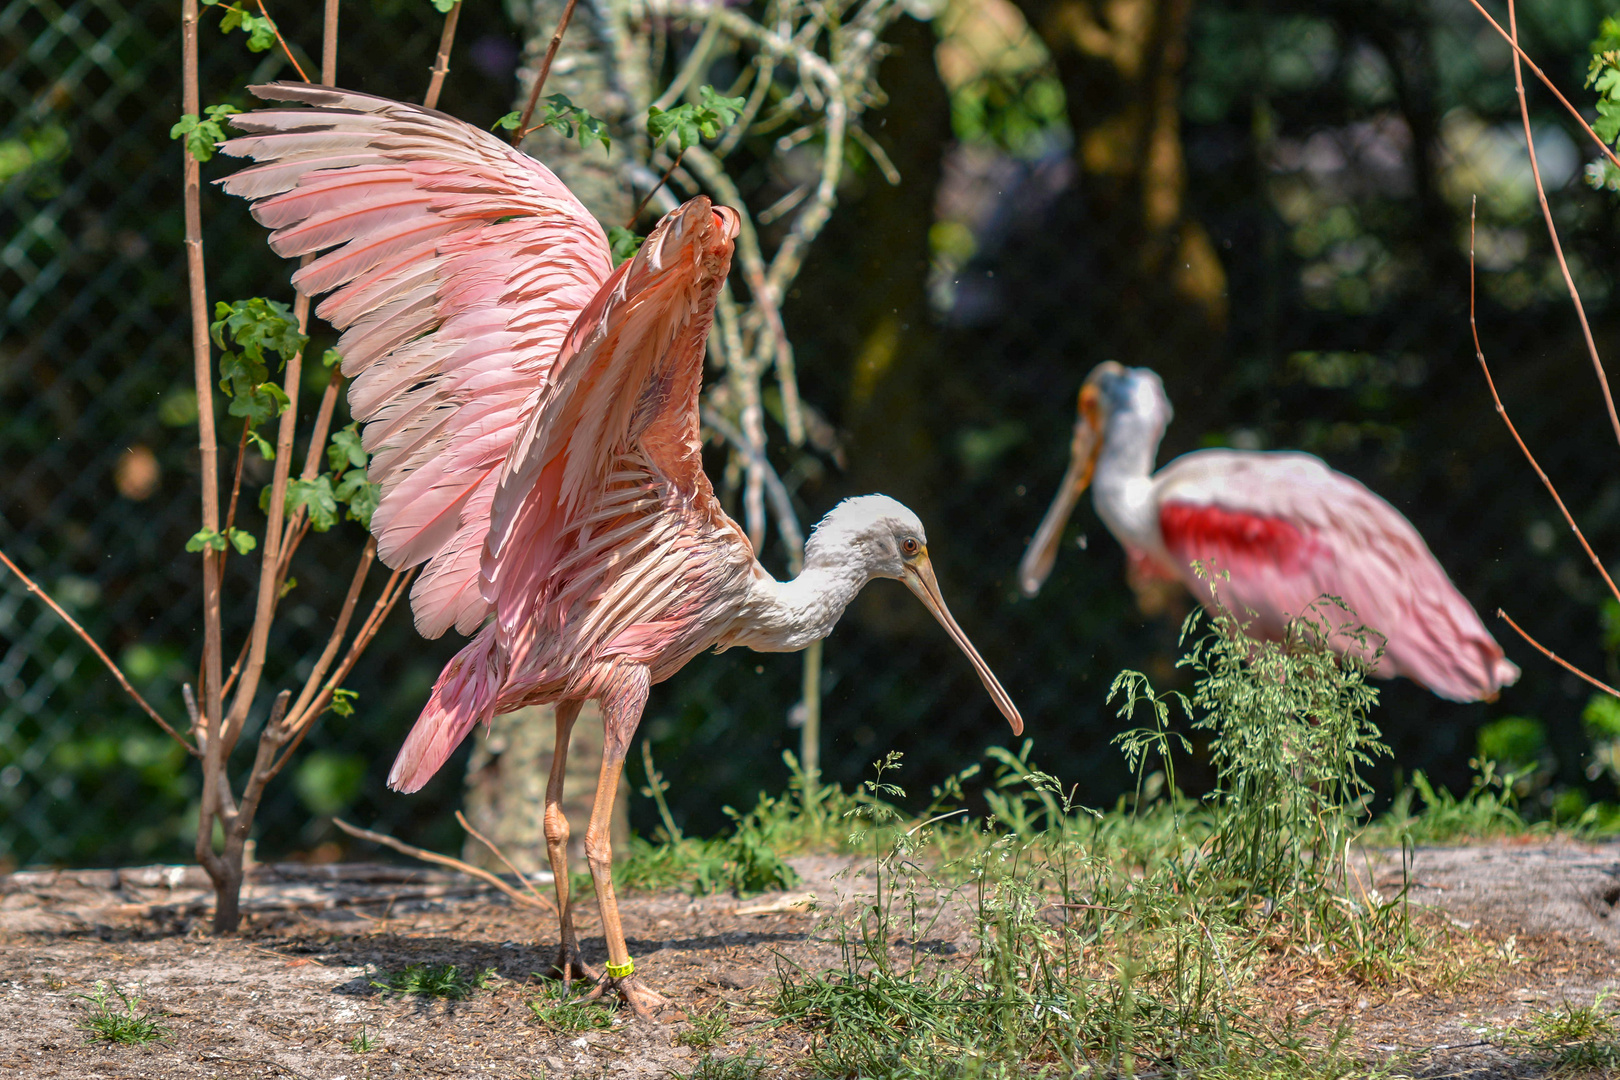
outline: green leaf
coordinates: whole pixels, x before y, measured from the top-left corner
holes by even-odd
[[[699,90],[700,104],[713,115],[722,130],[734,124],[746,107],[746,98],[741,96],[735,97],[726,97],[716,92],[712,86],[704,85]],[[707,137],[712,137],[718,134],[718,130]]]
[[[713,139],[738,119],[747,103],[744,97],[729,98],[717,93],[711,85],[699,88],[699,101],[683,103],[665,111],[651,105],[648,111],[648,130],[656,146],[674,137],[683,149],[695,145],[703,138]]]
[[[247,439],[260,453],[263,460],[270,461],[275,460],[275,450],[273,445],[255,431],[250,428],[247,431]]]
[[[348,505],[346,517],[369,529],[372,517],[380,501],[380,487],[366,480],[363,472],[357,469],[346,473],[335,492],[335,497]]]
[[[300,351],[308,341],[307,335],[301,333],[288,305],[261,296],[228,303],[224,301],[216,302],[215,319],[210,328],[213,341],[222,348],[227,348],[226,336],[249,358],[259,364],[266,364],[264,353],[268,350],[278,353],[284,363]]]
[[[357,422],[333,433],[327,451],[330,467],[334,473],[340,473],[348,467],[363,468],[367,465],[369,456],[363,448]]]
[[[239,113],[238,109],[230,105],[216,105],[205,108],[206,120],[195,114],[185,114],[170,129],[170,139],[183,139],[187,152],[199,162],[209,161],[214,155],[218,144],[226,139],[221,123],[224,117]]]
[[[638,234],[627,228],[620,226],[612,226],[606,231],[615,265],[633,256],[645,241],[645,237]]]
[[[328,531],[337,521],[337,500],[329,474],[323,474],[311,480],[296,479],[289,482],[286,497],[285,512],[290,516],[299,506],[306,507],[312,528],[319,532]]]
[[[226,539],[217,530],[207,529],[202,529],[189,538],[185,546],[187,552],[200,552],[205,550],[224,551],[227,543]]]
[[[1620,701],[1606,694],[1592,694],[1583,712],[1582,716],[1588,735],[1593,738],[1612,739],[1620,739]]]
[[[257,541],[255,537],[246,531],[232,526],[227,532],[228,539],[239,555],[246,555],[257,547]]]
[[[358,697],[357,692],[341,688],[333,688],[329,709],[336,715],[345,717],[350,716],[354,713],[354,703]]]
[[[516,130],[521,122],[521,112],[514,111],[502,116],[491,125],[491,130]]]
[[[559,93],[543,98],[544,106],[535,118],[535,128],[550,128],[556,131],[565,139],[577,137],[583,149],[587,148],[594,142],[600,142],[606,151],[611,148],[611,141],[604,121],[576,105],[564,94]]]
[[[459,0],[431,0],[433,6],[438,13],[448,15],[455,7]]]
[[[329,348],[323,353],[322,360],[323,367],[332,368],[340,366],[343,358],[335,348]]]
[[[298,584],[296,577],[289,576],[283,583],[278,593],[278,599],[283,598],[296,588]]]
[[[1620,103],[1603,99],[1598,101],[1596,107],[1600,118],[1592,124],[1595,134],[1606,143],[1613,144],[1620,135]]]

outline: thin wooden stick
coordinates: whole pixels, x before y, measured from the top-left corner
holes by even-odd
[[[1543,185],[1530,122],[1521,68],[1521,56],[1517,41],[1516,9],[1514,0],[1507,0],[1512,35],[1515,84],[1532,172],[1538,198],[1555,255],[1582,329],[1587,349],[1599,382],[1616,442],[1620,445],[1620,417],[1586,316],[1581,298],[1568,268]]]
[[[298,716],[314,696],[344,639],[362,589],[374,559],[376,548],[376,539],[368,537],[337,620],[322,653],[307,679],[304,687],[289,712],[293,716]]]
[[[335,87],[339,34],[339,6],[336,0],[330,0],[324,6],[322,52],[322,84]]]
[[[352,836],[379,844],[414,858],[454,869],[487,882],[521,905],[531,907],[541,907],[556,913],[555,905],[543,898],[538,899],[515,889],[490,872],[457,859],[413,846],[386,835],[357,827],[335,817],[332,822],[343,831]]]
[[[1471,211],[1470,273],[1470,324],[1478,362],[1481,368],[1496,409],[1517,445],[1550,495],[1587,556],[1617,600],[1620,600],[1620,592],[1603,563],[1593,550],[1551,481],[1523,440],[1503,405],[1481,347],[1475,317],[1475,279],[1473,234],[1474,216]]]
[[[1538,66],[1518,45],[1515,34],[1509,34],[1483,7],[1478,0],[1468,0],[1472,5],[1486,20],[1496,32],[1508,42],[1516,57],[1522,59],[1532,72],[1553,94],[1591,139],[1616,167],[1620,167],[1620,157],[1596,134],[1588,123]]]
[[[519,871],[495,843],[481,834],[468,822],[462,811],[458,809],[455,814],[456,818],[466,831],[496,856],[518,879],[536,899],[550,906],[550,902],[537,891],[526,875]]]
[[[27,589],[38,597],[83,640],[108,669],[128,695],[167,733],[184,747],[194,756],[200,756],[200,750],[179,734],[146,700],[129,682],[121,670],[101,647],[76,620],[12,561],[4,552],[0,550],[0,561],[23,582]]]
[[[434,66],[431,70],[430,84],[424,99],[424,108],[436,109],[445,78],[449,71],[449,58],[462,4],[461,0],[457,0],[447,15],[441,36]]]
[[[526,105],[512,139],[513,146],[518,145],[524,136],[534,129],[528,126],[534,112],[543,87],[548,77],[554,59],[573,14],[577,0],[568,0],[553,36],[550,41]]]
[[[632,228],[654,195],[666,185],[673,174],[680,165],[687,148],[683,146],[656,184],[652,186],[628,217],[625,224],[625,228]]]
[[[1619,699],[1620,691],[1597,679],[1560,657],[1534,639],[1524,630],[1503,610],[1498,608],[1497,616],[1507,622],[1526,642],[1563,668],[1595,687]]]
[[[264,0],[255,0],[262,15],[271,27],[277,41],[302,80],[306,83],[311,82],[287,44],[274,20],[269,16],[265,6]],[[332,50],[335,64],[335,44]]]

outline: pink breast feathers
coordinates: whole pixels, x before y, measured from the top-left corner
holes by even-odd
[[[1311,558],[1320,553],[1321,546],[1314,536],[1285,519],[1226,509],[1218,506],[1168,502],[1160,507],[1160,528],[1166,548],[1179,561],[1215,561],[1232,571],[1238,571],[1246,565],[1260,564],[1274,571],[1293,571],[1302,569]]]

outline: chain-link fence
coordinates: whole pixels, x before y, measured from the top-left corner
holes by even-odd
[[[1118,547],[1086,510],[1039,600],[1017,601],[1011,572],[1063,468],[1075,389],[1102,359],[1157,366],[1178,409],[1163,455],[1211,444],[1312,450],[1365,481],[1410,515],[1475,605],[1523,612],[1559,653],[1602,666],[1600,594],[1490,410],[1467,337],[1467,196],[1481,194],[1481,332],[1515,416],[1601,551],[1620,552],[1620,490],[1577,336],[1549,262],[1520,150],[1507,61],[1463,4],[1198,5],[1184,30],[1176,248],[1149,267],[1152,236],[1130,213],[1079,100],[1096,68],[1040,45],[1012,4],[959,0],[930,28],[903,22],[880,80],[892,99],[866,126],[903,181],[893,188],[868,149],[784,311],[807,398],[844,431],[848,467],[771,442],[806,515],[842,495],[884,489],[922,512],[948,600],[1023,709],[1040,761],[1102,804],[1122,790],[1107,683],[1124,666],[1174,682],[1175,626],[1135,612]],[[197,524],[197,460],[181,247],[178,152],[167,131],[178,112],[178,31],[171,3],[0,1],[0,545],[77,615],[159,707],[175,717],[198,658],[198,564],[181,550]],[[78,640],[7,575],[0,579],[0,858],[16,862],[121,862],[186,857],[196,784],[190,762],[134,709]],[[824,772],[848,783],[887,748],[906,751],[906,779],[921,794],[1007,734],[971,672],[904,589],[879,583],[861,598],[826,646]],[[261,810],[260,851],[301,851],[334,840],[324,817],[340,810],[439,849],[453,849],[459,766],[408,800],[382,790],[386,765],[457,640],[422,642],[398,613],[346,685],[360,693],[355,716],[325,718]],[[680,817],[701,830],[721,824],[718,806],[783,786],[799,659],[737,652],[699,659],[654,695],[644,722]],[[1504,638],[1526,679],[1496,706],[1456,706],[1392,683],[1379,716],[1401,766],[1462,782],[1478,724],[1514,712],[1544,720],[1563,783],[1582,783],[1584,690]],[[421,97],[440,22],[427,0],[345,5],[339,82],[405,100]],[[1601,346],[1613,339],[1614,201],[1580,185],[1585,149],[1538,103],[1548,179]],[[268,683],[305,672],[324,639],[359,539],[354,525],[309,541],[272,647]],[[469,0],[441,108],[483,124],[509,109],[521,41],[493,0]],[[286,272],[236,201],[205,194],[211,297],[290,296]],[[1526,15],[1527,44],[1565,88],[1578,87],[1596,8]],[[282,74],[276,52],[253,56],[207,31],[203,85],[231,88]],[[275,4],[291,41],[319,40],[310,12]],[[671,30],[670,66],[699,33]],[[239,644],[246,625],[227,612],[227,642]]]

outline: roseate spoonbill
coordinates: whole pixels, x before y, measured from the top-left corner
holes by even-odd
[[[477,723],[525,705],[555,703],[556,739],[543,819],[560,914],[559,968],[565,980],[583,973],[570,904],[561,784],[570,731],[584,700],[601,701],[606,731],[599,786],[585,844],[607,942],[608,962],[592,996],[613,988],[641,1015],[664,1000],[635,979],[614,897],[608,824],[622,764],[650,690],[709,647],[793,652],[827,635],[861,588],[874,577],[898,579],[914,591],[968,658],[1016,734],[1023,730],[1019,712],[950,614],[939,591],[922,524],[908,508],[880,494],[845,500],[815,527],[799,577],[779,583],[762,567],[742,530],[723,511],[702,468],[698,405],[706,340],[740,220],[734,211],[697,196],[664,217],[635,256],[614,270],[603,230],[550,171],[492,135],[438,112],[358,93],[280,82],[251,89],[261,98],[309,106],[268,108],[230,118],[246,134],[222,145],[225,153],[258,161],[221,182],[227,191],[248,198],[277,253],[297,257],[331,248],[292,276],[300,292],[327,295],[316,310],[344,333],[338,347],[380,502],[371,523],[382,561],[395,568],[427,564],[411,591],[416,627],[431,638],[454,626],[473,638],[446,667],[391,769],[389,785],[405,793],[421,788]]]
[[[1520,674],[1452,583],[1415,528],[1393,505],[1308,453],[1211,449],[1185,454],[1153,474],[1154,458],[1173,413],[1161,380],[1154,371],[1106,362],[1093,369],[1081,389],[1068,471],[1019,568],[1021,589],[1034,597],[1050,572],[1064,525],[1088,484],[1098,516],[1127,551],[1132,585],[1142,592],[1161,582],[1180,582],[1209,607],[1212,583],[1193,572],[1195,560],[1230,578],[1218,583],[1221,603],[1241,616],[1253,611],[1252,631],[1278,638],[1288,621],[1325,593],[1346,601],[1360,621],[1387,641],[1374,673],[1384,677],[1404,675],[1443,698],[1459,701],[1491,700]],[[1355,647],[1339,635],[1340,648]]]

